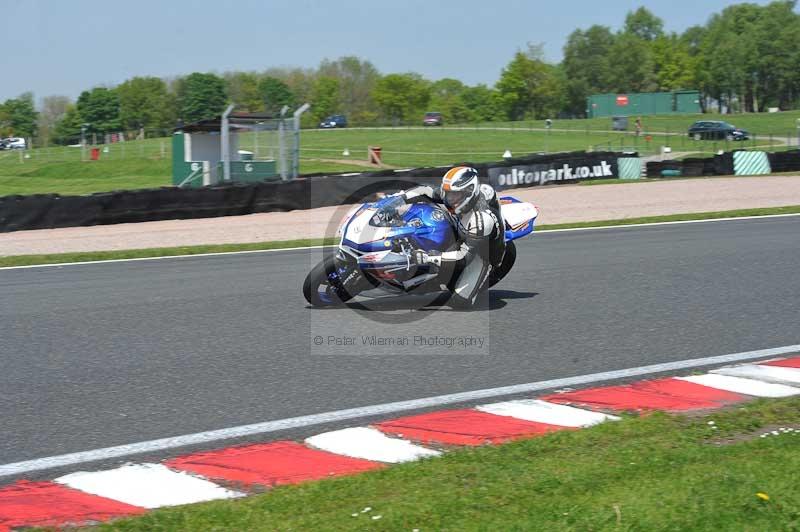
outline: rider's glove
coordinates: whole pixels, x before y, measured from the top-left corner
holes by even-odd
[[[432,251],[430,254],[422,250],[415,250],[414,253],[415,262],[421,265],[428,264],[432,264],[437,266],[441,266],[441,255]]]

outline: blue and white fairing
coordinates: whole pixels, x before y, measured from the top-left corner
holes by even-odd
[[[420,203],[405,205],[400,198],[388,197],[373,203],[368,203],[361,206],[345,220],[340,230],[342,236],[341,245],[359,254],[390,250],[396,243],[407,242],[417,249],[445,251],[455,243],[455,234],[448,214],[438,206],[427,203]]]
[[[520,238],[529,234],[534,231],[535,222],[538,216],[538,209],[533,205],[529,203],[521,201],[513,197],[508,196],[499,198],[501,206],[501,212],[505,222],[505,241],[511,241]]]
[[[362,205],[346,218],[340,229],[341,238],[340,249],[356,261],[358,269],[372,277],[392,285],[401,285],[406,288],[415,285],[435,276],[428,265],[420,266],[411,261],[411,251],[415,249],[446,251],[455,244],[456,238],[453,225],[448,214],[438,206],[428,203],[417,203],[408,205],[400,198],[391,196],[375,202]]]
[[[453,218],[444,208],[427,202],[406,205],[402,198],[390,196],[378,201],[355,207],[345,218],[337,234],[341,236],[340,247],[340,257],[335,275],[342,279],[346,278],[354,266],[375,280],[400,288],[409,289],[437,276],[430,265],[416,265],[411,258],[412,251],[418,249],[443,252],[451,250],[455,247],[457,238]],[[511,197],[502,197],[500,201],[502,215],[505,221],[505,240],[510,241],[532,233],[538,212],[534,206]]]

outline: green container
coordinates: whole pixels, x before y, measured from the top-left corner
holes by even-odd
[[[700,105],[700,92],[695,90],[685,90],[687,91],[640,93],[612,93],[591,95],[587,100],[587,117],[626,116],[698,113],[702,112]]]
[[[230,161],[230,177],[232,182],[247,182],[249,183],[262,182],[270,180],[280,180],[277,170],[277,166],[275,161]],[[219,162],[217,168],[217,173],[220,183],[223,178],[223,163]]]
[[[702,111],[700,104],[700,93],[697,91],[677,91],[675,94],[675,104],[676,112],[682,114],[697,113],[701,113]]]

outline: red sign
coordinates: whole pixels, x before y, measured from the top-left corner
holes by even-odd
[[[627,106],[629,102],[629,100],[627,95],[618,95],[616,98],[616,105],[619,106]]]

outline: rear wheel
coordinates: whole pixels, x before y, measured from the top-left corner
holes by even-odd
[[[508,274],[514,265],[516,258],[516,248],[513,241],[508,241],[506,245],[505,253],[501,265],[490,274],[489,283],[489,287],[494,286]]]
[[[353,297],[343,290],[331,284],[330,276],[336,272],[336,267],[333,255],[328,255],[308,273],[303,285],[303,293],[305,298],[311,305],[320,307],[333,306],[346,302]]]

